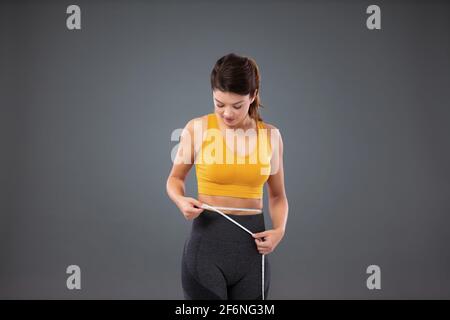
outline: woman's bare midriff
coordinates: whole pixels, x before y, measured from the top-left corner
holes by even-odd
[[[263,199],[241,198],[225,196],[214,196],[202,194],[198,194],[198,200],[210,206],[227,207],[237,208],[258,209],[262,212],[252,211],[232,210],[220,209],[220,211],[226,214],[249,215],[262,214],[263,203]]]

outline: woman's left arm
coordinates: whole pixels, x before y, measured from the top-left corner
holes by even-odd
[[[268,230],[258,233],[253,234],[258,250],[262,254],[266,254],[272,252],[283,238],[285,233],[288,215],[288,202],[285,191],[284,180],[283,157],[283,143],[281,135],[278,129],[268,124],[270,131],[275,132],[273,141],[278,143],[272,143],[273,150],[273,155],[271,161],[271,174],[267,182],[268,184],[269,208],[273,229]]]

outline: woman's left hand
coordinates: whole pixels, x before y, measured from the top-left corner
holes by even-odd
[[[272,252],[276,247],[284,236],[284,232],[282,230],[278,229],[272,229],[257,233],[253,234],[258,251],[262,254],[267,254]]]

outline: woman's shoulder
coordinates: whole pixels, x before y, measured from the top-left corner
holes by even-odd
[[[272,124],[268,123],[264,121],[261,121],[261,122],[263,126],[263,128],[268,129],[278,129]]]
[[[268,123],[264,121],[261,121],[262,125],[263,128],[267,130],[267,134],[271,143],[271,145],[273,141],[277,141],[281,144],[282,143],[282,139],[280,131],[275,125]]]
[[[194,130],[202,130],[206,128],[207,128],[208,118],[210,114],[206,114],[191,119],[189,120],[188,121],[185,127],[189,132],[189,133],[194,134]]]
[[[208,120],[209,114],[205,114],[191,119],[187,121],[186,127],[193,128],[196,123],[200,122],[204,122]]]
[[[264,122],[266,121],[261,121],[262,126],[261,126],[262,128],[267,130],[269,132],[267,133],[272,133],[272,132],[280,134],[279,133],[279,129],[274,125],[270,123]]]

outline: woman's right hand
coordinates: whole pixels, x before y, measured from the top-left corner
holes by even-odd
[[[204,209],[202,207],[201,209],[202,204],[201,202],[194,198],[189,197],[185,197],[183,196],[182,198],[181,196],[177,202],[177,205],[184,216],[187,220],[191,220],[196,218],[197,217],[202,213]]]

